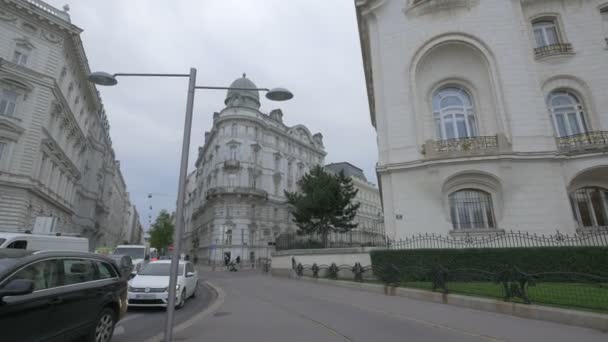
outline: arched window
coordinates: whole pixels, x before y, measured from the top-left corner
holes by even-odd
[[[438,137],[442,140],[473,137],[478,135],[476,125],[473,102],[466,90],[460,87],[451,86],[440,89],[433,95],[433,113]]]
[[[575,135],[587,132],[587,124],[585,118],[583,106],[577,97],[573,93],[562,90],[551,92],[548,98],[548,106],[551,113],[555,129],[559,137]]]
[[[454,230],[469,229],[487,229],[496,227],[494,212],[491,195],[484,191],[476,189],[465,189],[451,193],[449,197],[450,214]]]
[[[574,214],[580,227],[587,227],[608,226],[608,190],[597,187],[583,187],[570,194]]]

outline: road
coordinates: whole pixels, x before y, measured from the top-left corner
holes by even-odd
[[[164,331],[166,312],[165,308],[129,308],[128,313],[116,326],[112,342],[124,342],[143,341]],[[208,307],[215,297],[215,294],[208,287],[203,284],[203,278],[200,278],[196,297],[188,299],[185,305],[182,309],[176,311],[174,324],[177,325],[193,316]]]
[[[175,341],[211,341],[215,342],[244,341],[287,341],[291,342],[358,341],[566,341],[608,341],[608,335],[598,331],[548,322],[527,319],[447,305],[336,287],[329,285],[270,276],[252,271],[242,271],[237,273],[221,272],[205,272],[202,276],[224,292],[224,300],[215,313],[206,317],[190,327],[175,334]]]

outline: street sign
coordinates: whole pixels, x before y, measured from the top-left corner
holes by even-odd
[[[174,249],[173,245],[172,244],[168,246],[168,251],[173,251]]]

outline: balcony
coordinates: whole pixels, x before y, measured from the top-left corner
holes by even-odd
[[[224,160],[224,169],[229,170],[236,170],[240,168],[240,161],[234,159]]]
[[[427,158],[451,156],[461,156],[480,155],[495,154],[499,152],[499,140],[498,136],[481,136],[477,137],[464,138],[434,141],[427,141],[422,147],[422,152]]]
[[[247,187],[216,187],[207,191],[206,196],[207,199],[224,195],[233,195],[255,197],[259,197],[265,199],[268,197],[268,193],[264,190],[255,188]]]
[[[608,151],[608,131],[595,131],[591,132],[556,138],[559,151],[565,153],[582,153],[589,152]]]
[[[536,59],[540,59],[551,56],[573,54],[572,44],[568,43],[557,43],[559,44],[545,45],[547,46],[538,47],[534,49],[535,57]]]

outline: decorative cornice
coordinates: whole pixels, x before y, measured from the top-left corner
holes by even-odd
[[[49,157],[54,158],[57,163],[61,166],[76,179],[80,179],[81,174],[78,168],[61,148],[48,131],[43,127],[42,129],[46,136],[41,143],[43,152],[45,152]]]

